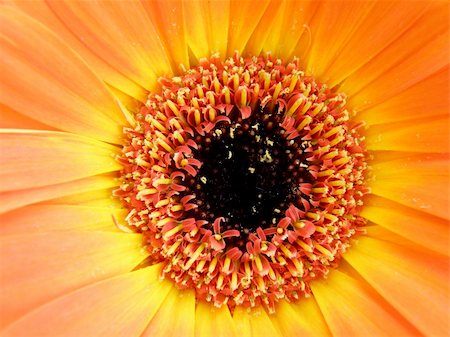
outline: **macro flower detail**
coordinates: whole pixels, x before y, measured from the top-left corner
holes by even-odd
[[[251,307],[262,304],[273,314],[277,300],[284,298],[294,301],[311,293],[309,281],[327,275],[330,267],[336,266],[342,254],[350,245],[350,237],[363,230],[364,220],[358,214],[365,193],[364,174],[366,167],[365,150],[357,130],[361,123],[352,123],[343,95],[305,75],[299,66],[298,59],[286,64],[270,56],[243,58],[237,54],[223,62],[216,56],[201,60],[198,66],[173,79],[161,79],[162,93],[151,93],[144,106],[135,113],[135,127],[126,129],[127,141],[119,161],[124,167],[121,186],[114,194],[121,197],[129,210],[126,220],[130,228],[142,234],[152,260],[163,262],[163,276],[174,280],[179,288],[195,288],[197,297],[213,302],[217,307],[226,304],[232,309],[240,305]]]
[[[60,336],[164,337],[449,336],[449,170],[449,3],[445,1],[224,0],[216,1],[153,0],[145,1],[4,0],[0,4],[0,329],[1,337]]]

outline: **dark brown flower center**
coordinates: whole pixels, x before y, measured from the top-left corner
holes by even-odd
[[[284,216],[282,212],[290,204],[295,202],[300,194],[298,187],[301,183],[311,182],[312,178],[306,170],[306,162],[302,146],[295,141],[286,139],[284,129],[280,126],[283,115],[282,111],[275,114],[264,110],[261,106],[256,106],[255,110],[249,118],[242,120],[239,110],[235,108],[230,115],[230,119],[237,122],[218,124],[214,130],[204,136],[197,136],[195,140],[199,148],[193,151],[194,156],[203,163],[196,176],[187,181],[185,194],[194,193],[198,207],[187,213],[187,217],[201,218],[212,224],[217,217],[223,217],[222,230],[237,229],[243,234],[239,237],[226,238],[229,245],[244,248],[249,233],[254,233],[258,227],[265,229],[275,224]]]

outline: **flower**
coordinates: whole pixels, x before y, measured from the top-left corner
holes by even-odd
[[[269,1],[193,2],[10,2],[0,4],[2,65],[0,89],[1,117],[1,222],[0,257],[2,266],[0,299],[1,307],[0,331],[6,336],[46,335],[95,336],[170,336],[429,335],[448,335],[448,72],[448,4],[440,2]],[[131,215],[111,193],[122,183],[117,178],[124,162],[116,160],[125,142],[123,127],[129,127],[150,92],[158,93],[160,77],[180,76],[186,70],[217,51],[223,61],[237,51],[248,57],[268,52],[287,61],[296,57],[305,73],[347,95],[346,106],[355,112],[354,121],[365,123],[365,144],[370,156],[370,177],[366,182],[372,193],[366,196],[360,215],[367,220],[367,234],[355,237],[338,267],[330,271],[327,277],[310,282],[312,297],[289,302],[283,299],[274,304],[275,314],[260,305],[250,308],[237,305],[231,313],[227,305],[216,307],[197,296],[192,288],[180,290],[169,279],[160,280],[163,263],[142,246],[142,235],[131,231],[125,219]],[[218,221],[203,242],[218,250],[236,234]],[[180,157],[173,160],[188,173],[198,170],[198,162]],[[259,252],[265,239],[263,234],[252,241],[251,250]],[[292,208],[281,230],[300,216]],[[237,105],[247,114],[245,95],[241,89]],[[298,235],[311,236],[313,229],[309,222]],[[278,241],[266,245],[273,252]],[[164,180],[152,187],[164,189]],[[196,226],[188,219],[182,226]],[[279,240],[287,240],[281,231]],[[138,162],[145,167],[145,157]],[[261,270],[267,270],[267,260]]]

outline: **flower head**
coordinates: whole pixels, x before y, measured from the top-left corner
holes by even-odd
[[[10,1],[0,4],[2,66],[0,87],[1,119],[1,258],[0,331],[5,336],[45,335],[96,336],[150,336],[447,335],[448,280],[448,4],[439,2],[270,1],[154,2],[20,2]]]
[[[249,307],[264,305],[272,314],[279,299],[297,300],[301,294],[310,295],[309,281],[328,274],[330,266],[335,265],[349,245],[349,239],[360,230],[365,221],[357,215],[365,193],[364,174],[366,167],[364,146],[356,129],[361,123],[350,123],[344,97],[300,72],[297,59],[287,64],[270,56],[245,59],[237,55],[222,62],[218,56],[201,60],[198,66],[175,78],[162,80],[162,93],[151,93],[145,104],[135,116],[134,127],[126,130],[127,138],[120,161],[125,167],[122,174],[122,185],[115,193],[122,199],[129,210],[127,221],[130,227],[143,234],[149,251],[156,261],[163,261],[163,276],[175,281],[178,287],[195,289],[197,299],[205,299],[220,307],[226,304],[233,310],[238,305]]]

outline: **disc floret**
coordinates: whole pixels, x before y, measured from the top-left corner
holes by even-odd
[[[287,64],[268,55],[250,58],[236,56],[222,61],[216,56],[201,60],[198,65],[178,77],[161,79],[162,92],[150,94],[146,103],[135,116],[136,127],[126,129],[127,143],[119,160],[124,165],[121,187],[114,193],[122,198],[129,211],[126,221],[134,230],[143,234],[145,245],[155,261],[164,261],[163,276],[172,279],[181,288],[195,288],[197,297],[212,301],[215,305],[252,306],[263,303],[271,312],[278,299],[285,298],[292,301],[310,294],[309,282],[328,273],[329,269],[336,266],[341,256],[350,245],[350,238],[363,229],[364,221],[358,215],[366,189],[363,184],[366,165],[363,138],[358,132],[359,125],[351,122],[344,95],[304,74],[297,58]],[[227,193],[229,177],[242,176],[250,191],[244,211],[224,209],[223,205],[241,206],[244,202],[232,203],[234,189]],[[261,203],[275,194],[279,196],[268,202]],[[253,193],[253,186],[263,191]],[[215,179],[222,174],[226,179]]]

